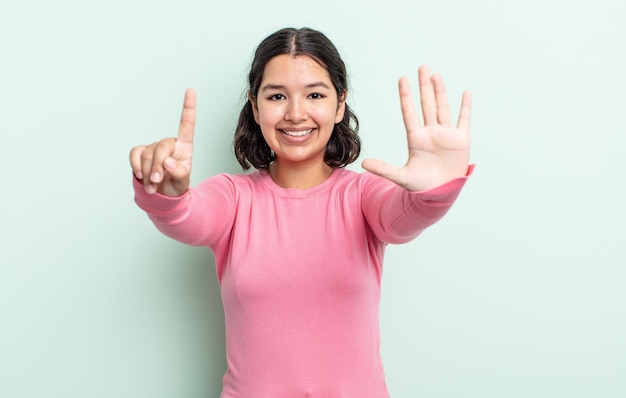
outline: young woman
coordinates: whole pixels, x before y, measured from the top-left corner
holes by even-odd
[[[371,158],[362,163],[365,173],[351,172],[344,167],[359,158],[358,120],[347,103],[348,89],[345,65],[332,42],[321,31],[287,28],[271,34],[258,45],[249,75],[248,99],[241,112],[234,140],[235,155],[245,170],[253,166],[257,171],[235,175],[221,174],[207,179],[194,187],[189,187],[195,118],[195,91],[187,90],[178,136],[132,149],[130,156],[137,202],[161,232],[185,244],[209,246],[214,254],[225,314],[227,364],[221,397],[325,397],[388,397],[379,349],[379,303],[384,251],[387,245],[409,242],[444,215],[455,201],[473,167],[469,165],[470,93],[464,93],[458,122],[454,127],[441,76],[431,75],[426,67],[418,68],[423,124],[419,120],[406,78],[400,79],[399,90],[409,150],[408,162],[400,168]]]

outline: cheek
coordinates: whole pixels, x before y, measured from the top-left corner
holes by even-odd
[[[280,109],[276,108],[271,108],[265,107],[267,108],[259,108],[257,115],[257,123],[261,126],[270,126],[274,125],[279,122],[282,118],[282,114]]]
[[[326,109],[321,110],[312,116],[317,120],[320,125],[334,126],[337,123],[342,120],[342,115],[339,115],[335,107],[330,107]]]
[[[274,140],[275,136],[276,126],[280,123],[281,115],[275,110],[264,109],[259,111],[258,115],[258,119],[257,123],[265,140],[268,144]]]

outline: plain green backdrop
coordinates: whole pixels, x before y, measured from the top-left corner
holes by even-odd
[[[408,75],[417,94],[416,68],[424,63],[443,75],[456,114],[463,89],[473,91],[472,157],[476,170],[449,215],[409,244],[389,247],[385,266],[381,310],[382,352],[390,393],[393,398],[529,398],[626,397],[626,253],[624,173],[626,110],[626,6],[622,0],[598,0],[593,2],[420,0],[365,3],[356,0],[307,2],[111,1],[35,0],[0,4],[0,131],[2,135],[0,248],[0,396],[4,398],[173,398],[217,397],[225,368],[223,314],[210,250],[182,245],[161,235],[134,204],[128,156],[131,147],[176,134],[185,88],[197,89],[198,107],[193,183],[219,172],[240,172],[230,147],[252,51],[262,38],[283,26],[309,26],[323,31],[334,41],[347,63],[352,85],[348,101],[360,118],[364,157],[377,157],[400,165],[406,160],[406,146],[397,93],[397,78]]]

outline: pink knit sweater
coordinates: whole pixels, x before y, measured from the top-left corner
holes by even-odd
[[[215,257],[225,316],[227,368],[223,380],[222,398],[275,398],[320,397],[380,398],[388,396],[379,349],[379,302],[385,245],[408,242],[447,213],[468,177],[456,179],[436,188],[422,192],[409,192],[384,179],[368,173],[360,173],[338,168],[325,182],[308,190],[284,189],[276,185],[266,171],[237,175],[221,174],[203,181],[179,198],[145,194],[142,184],[135,181],[136,202],[147,214],[161,232],[183,243],[210,247]]]

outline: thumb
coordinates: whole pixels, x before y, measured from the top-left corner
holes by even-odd
[[[182,182],[188,184],[190,173],[190,169],[186,166],[172,157],[168,157],[164,162],[163,165],[165,169],[170,176],[172,180],[178,182]]]
[[[387,179],[401,186],[406,187],[406,182],[403,176],[402,169],[389,163],[380,160],[367,158],[362,163],[362,167],[367,171]]]

